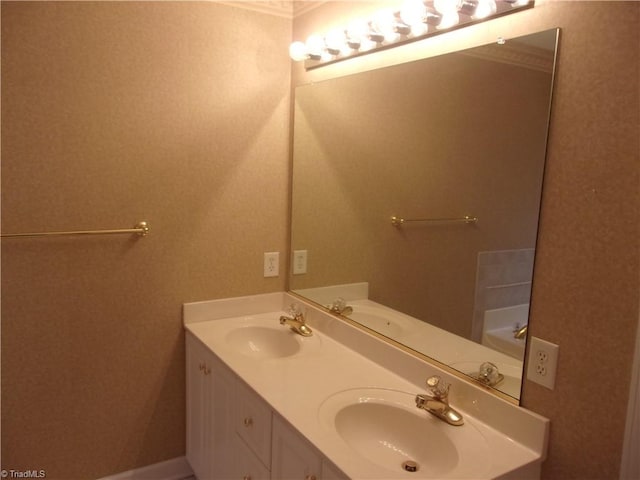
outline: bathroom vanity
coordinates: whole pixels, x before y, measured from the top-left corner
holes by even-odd
[[[545,456],[549,421],[502,399],[483,388],[452,375],[401,350],[315,306],[284,293],[184,304],[187,358],[187,458],[198,479],[233,478],[272,479],[421,478],[539,478],[540,465]],[[416,407],[415,395],[429,393],[424,381],[435,374],[450,385],[449,404],[462,414],[465,424],[455,427]],[[300,304],[313,335],[305,338],[278,322],[292,303]]]
[[[229,479],[233,478],[258,480],[274,478],[327,479],[341,479],[347,478],[278,414],[268,403],[203,344],[196,335],[188,332],[186,337],[187,363],[187,423],[188,427],[187,448],[187,458],[198,479]]]

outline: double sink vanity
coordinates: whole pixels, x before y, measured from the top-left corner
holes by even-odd
[[[286,292],[184,304],[187,354],[187,459],[199,480],[236,478],[243,479],[388,479],[539,478],[540,466],[546,454],[549,421],[496,396],[484,387],[456,376],[342,320],[331,313]],[[437,413],[448,407],[462,418],[458,426]],[[297,319],[288,312],[295,303],[300,313]],[[304,321],[307,337],[294,327]]]

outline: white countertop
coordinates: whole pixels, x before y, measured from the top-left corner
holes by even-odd
[[[292,425],[349,477],[367,479],[424,478],[420,472],[386,471],[350,450],[338,434],[320,418],[319,412],[326,399],[339,392],[356,388],[385,388],[414,394],[425,392],[424,381],[429,375],[438,374],[452,385],[450,397],[451,405],[464,415],[465,425],[451,429],[476,429],[484,438],[492,457],[486,469],[467,464],[441,478],[497,478],[524,466],[513,478],[529,478],[537,476],[545,452],[548,429],[548,420],[498,398],[479,387],[469,384],[378,339],[312,306],[307,306],[307,323],[313,328],[314,336],[306,338],[290,332],[301,345],[300,351],[294,355],[282,358],[260,359],[239,352],[226,341],[226,336],[231,330],[250,325],[280,326],[277,321],[281,315],[286,315],[285,308],[294,301],[303,304],[298,298],[281,293],[189,304],[184,305],[185,328],[205,345],[254,390],[280,415]]]

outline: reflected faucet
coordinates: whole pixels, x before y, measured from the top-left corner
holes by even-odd
[[[518,339],[522,339],[525,338],[528,330],[528,324],[523,325],[525,326],[520,327],[516,326],[516,328],[514,331],[514,338]]]
[[[302,336],[307,337],[313,335],[311,328],[307,325],[305,320],[304,315],[297,304],[291,304],[288,314],[292,317],[282,316],[280,317],[279,321],[281,325],[288,325],[292,331]]]
[[[329,308],[331,312],[336,313],[347,316],[353,313],[353,308],[347,305],[345,300],[341,297],[337,297]]]
[[[496,386],[504,380],[504,375],[500,374],[498,367],[494,363],[490,362],[485,362],[480,365],[479,370],[477,374],[471,376],[476,379],[481,383],[487,386]]]
[[[464,424],[464,420],[461,414],[449,406],[448,396],[450,384],[443,382],[439,376],[433,376],[427,379],[426,383],[432,395],[418,394],[415,399],[417,408],[423,409],[449,424],[455,426],[460,426]]]

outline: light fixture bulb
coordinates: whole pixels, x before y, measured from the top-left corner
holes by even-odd
[[[448,16],[452,14],[457,14],[458,8],[458,0],[434,0],[433,5],[438,12],[444,16]]]
[[[348,27],[346,32],[347,42],[350,48],[356,50],[361,49],[362,44],[367,37],[368,29],[368,25],[366,21],[361,19],[358,19],[351,22]]]
[[[476,8],[475,12],[473,16],[474,19],[483,19],[495,14],[497,10],[497,6],[495,0],[480,0]]]
[[[406,0],[403,4],[400,10],[400,17],[403,22],[408,25],[412,27],[423,24],[423,21],[426,14],[426,8],[422,0]]]
[[[303,42],[297,41],[290,44],[289,50],[289,55],[293,61],[302,61],[307,59],[308,57],[306,45]]]
[[[320,56],[320,60],[324,62],[327,62],[333,59],[334,55],[328,51],[326,50],[322,52],[322,53]]]
[[[306,45],[306,49],[309,57],[315,60],[319,60],[324,52],[324,40],[318,35],[312,35],[307,38]]]
[[[480,2],[480,0],[460,0],[458,5],[458,9],[459,13],[469,16],[475,15],[477,9]]]
[[[362,19],[356,19],[350,23],[347,29],[347,37],[352,38],[362,39],[368,32],[368,25],[366,21]]]
[[[459,23],[459,14],[456,12],[452,12],[443,14],[440,22],[436,28],[439,30],[449,29],[455,26]]]
[[[329,32],[325,37],[325,42],[328,52],[333,55],[338,55],[344,50],[345,46],[346,38],[344,30],[338,29],[334,29]]]
[[[391,43],[397,40],[399,36],[395,29],[395,17],[393,11],[390,9],[382,9],[375,14],[371,23],[372,30],[377,34],[382,35],[384,42]],[[378,37],[372,38],[373,40],[377,41]]]

